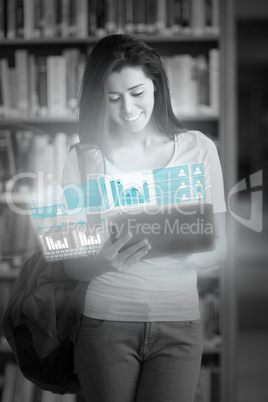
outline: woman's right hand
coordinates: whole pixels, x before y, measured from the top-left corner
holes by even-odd
[[[116,240],[114,244],[112,244],[110,239],[107,240],[99,253],[95,256],[89,256],[72,259],[63,260],[63,265],[65,273],[71,278],[80,281],[88,281],[92,279],[108,272],[119,272],[126,271],[147,254],[151,247],[147,239],[145,239],[128,247],[124,250],[120,251],[123,247],[132,237],[131,233],[127,233]]]
[[[123,247],[132,237],[132,233],[128,233],[117,239],[112,246],[110,242],[111,241],[107,241],[96,258],[96,262],[101,266],[107,266],[108,271],[116,271],[118,272],[128,270],[134,264],[140,260],[147,254],[151,247],[147,239],[145,239],[132,245],[128,247],[124,250],[120,251]]]

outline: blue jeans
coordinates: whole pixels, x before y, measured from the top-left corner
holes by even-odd
[[[82,390],[87,402],[193,402],[196,390],[199,374],[203,348],[201,324],[200,320],[188,321],[153,322],[138,322],[110,321],[90,318],[83,315],[77,339],[74,348],[74,359],[76,371],[81,384]]]

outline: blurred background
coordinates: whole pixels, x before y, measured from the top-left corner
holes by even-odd
[[[211,290],[206,278],[200,279],[200,291],[204,300],[214,312],[223,316],[223,353],[209,343],[203,363],[205,367],[223,367],[224,376],[220,377],[221,391],[201,391],[198,402],[268,402],[268,184],[268,0],[222,0],[225,13],[221,68],[225,100],[221,110],[222,115],[220,124],[215,109],[205,108],[206,116],[199,114],[181,117],[187,128],[197,129],[211,135],[218,147],[225,174],[226,202],[234,185],[241,183],[241,189],[230,198],[228,213],[228,229],[229,255],[224,268],[226,273],[220,287],[220,293],[224,299],[222,310],[218,310],[218,291]],[[7,131],[1,138],[0,151],[9,146],[14,148],[16,171],[21,172],[34,167],[36,171],[43,165],[53,166],[56,173],[62,169],[68,147],[77,140],[78,127],[75,121],[76,102],[71,91],[73,84],[69,84],[69,116],[48,118],[42,107],[44,100],[41,79],[38,88],[40,93],[38,117],[19,119],[17,115],[1,116],[1,132]],[[11,71],[14,66],[14,49],[27,49],[34,55],[30,61],[31,69],[36,60],[36,68],[41,77],[44,72],[44,56],[61,54],[63,48],[70,51],[63,56],[72,64],[74,56],[78,66],[77,77],[81,78],[87,53],[96,39],[86,42],[86,36],[95,32],[86,31],[85,41],[66,38],[56,42],[46,39],[43,47],[30,39],[25,42],[21,38],[9,46],[1,35],[1,25],[0,21],[0,36],[1,58],[9,60]],[[29,251],[35,246],[34,238],[23,236],[25,222],[15,234],[15,240],[7,235],[8,219],[14,219],[4,206],[4,185],[0,189],[0,254],[13,254],[8,245],[16,246],[10,270],[10,258],[4,258],[0,261],[0,319],[3,314],[1,306],[6,304],[11,284],[22,261],[18,255],[24,248],[25,237]],[[208,40],[191,39],[175,42],[161,38],[157,41],[149,39],[166,59],[178,49],[181,54],[190,53],[195,57],[201,52],[209,59],[210,49],[215,47],[217,33],[213,32]],[[5,365],[11,358],[2,337],[0,348],[0,402],[6,380]],[[0,166],[0,187],[5,180],[6,159]],[[104,24],[101,12],[96,22],[101,30]],[[3,79],[6,66],[2,63],[0,72],[3,93]],[[38,402],[42,396],[36,393],[35,399],[26,402]],[[218,323],[212,341],[218,338]],[[8,141],[10,132],[13,136],[12,145]],[[79,48],[79,52],[71,53],[73,47]],[[206,372],[203,380],[210,384]],[[203,3],[218,4],[216,0]],[[214,63],[218,56],[214,51]],[[139,0],[140,8],[145,1]],[[11,174],[13,161],[9,160],[11,168]],[[8,2],[0,0],[0,5]],[[0,98],[0,108],[4,104]],[[206,291],[209,297],[204,297]]]

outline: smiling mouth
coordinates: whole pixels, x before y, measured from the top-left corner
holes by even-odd
[[[135,121],[141,116],[142,112],[141,112],[138,114],[133,116],[125,117],[127,116],[121,117],[126,121],[131,122]]]

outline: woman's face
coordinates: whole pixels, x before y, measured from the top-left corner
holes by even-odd
[[[108,79],[108,90],[109,112],[110,118],[121,128],[129,132],[138,132],[144,129],[150,120],[151,118],[154,106],[154,85],[152,80],[146,76],[141,68],[137,67],[127,67],[118,72],[112,72]]]

